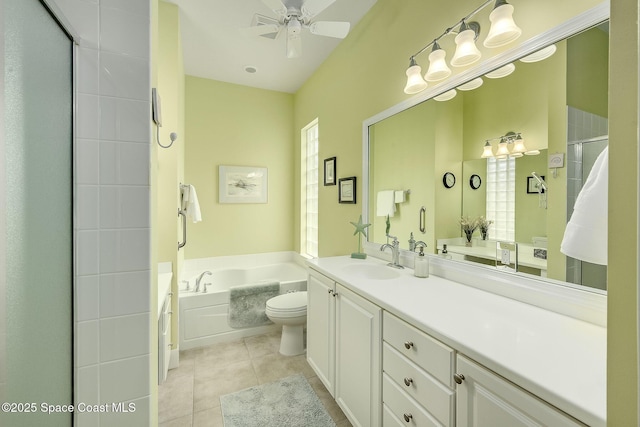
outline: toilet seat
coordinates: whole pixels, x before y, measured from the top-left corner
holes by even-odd
[[[302,316],[306,316],[307,310],[307,291],[302,291],[300,292],[293,292],[279,295],[268,300],[266,304],[266,313],[271,316],[285,318],[297,317]]]

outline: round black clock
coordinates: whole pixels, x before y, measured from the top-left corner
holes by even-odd
[[[474,174],[472,175],[471,175],[469,183],[470,183],[470,187],[475,190],[477,190],[481,185],[481,178],[479,175],[475,174]]]
[[[455,185],[456,179],[454,174],[450,172],[446,172],[443,176],[443,185],[447,188],[451,188]]]

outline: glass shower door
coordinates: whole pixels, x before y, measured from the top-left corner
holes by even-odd
[[[3,95],[4,103],[0,121],[2,126],[0,196],[4,210],[0,219],[3,236],[0,252],[0,288],[0,342],[0,395],[2,402],[14,402],[11,412],[1,414],[0,425],[23,426],[72,426],[72,414],[63,412],[47,414],[41,404],[66,405],[73,403],[73,218],[72,214],[73,68],[72,42],[39,0],[0,0],[3,19]]]

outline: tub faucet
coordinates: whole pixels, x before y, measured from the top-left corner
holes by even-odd
[[[200,274],[198,278],[196,280],[194,292],[198,292],[200,288],[200,284],[202,279],[205,274],[209,275],[213,275],[211,271],[204,271],[204,272]],[[206,288],[205,289],[206,291]]]
[[[388,248],[390,248],[392,252],[392,262],[387,264],[388,265],[394,268],[402,269],[404,268],[399,262],[399,242],[395,236],[387,235],[388,238],[392,238],[393,240],[391,244],[387,243],[383,244],[379,250],[383,251]]]

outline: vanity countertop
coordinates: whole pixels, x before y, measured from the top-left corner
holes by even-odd
[[[308,265],[443,342],[585,423],[592,426],[606,426],[606,328],[433,275],[424,279],[414,277],[412,269],[396,270],[386,266],[386,262],[373,258],[358,260],[345,256],[309,260]],[[380,279],[373,275],[363,275],[363,270],[370,268],[382,272],[382,266],[397,273],[397,277]],[[380,275],[386,277],[396,275],[389,273]]]

